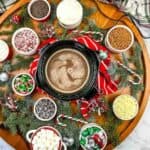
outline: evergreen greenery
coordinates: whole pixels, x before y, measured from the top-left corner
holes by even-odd
[[[128,80],[131,75],[128,71],[123,68],[119,66],[114,62],[110,65],[109,72],[114,79],[116,79],[116,75],[118,78],[118,76],[120,77],[119,88],[124,88],[130,86],[131,94],[133,96],[136,98],[137,98],[137,95],[139,92],[144,90],[144,86],[143,84],[145,83],[141,83],[137,85],[131,84],[129,84]],[[133,47],[133,53],[130,57],[129,59],[128,56],[124,53],[122,53],[122,62],[125,66],[129,67],[129,63],[132,63],[135,67],[134,71],[142,77],[143,77],[144,71],[144,69],[142,61],[142,51],[140,46],[136,41]],[[134,79],[136,83],[137,80],[138,79]]]
[[[64,138],[65,137],[74,138],[75,142],[73,146],[67,149],[74,150],[78,150],[80,145],[78,140],[80,129],[80,125],[75,122],[66,119],[60,120],[67,124],[67,127],[58,126],[54,120],[46,122],[39,121],[33,114],[33,108],[34,100],[30,97],[25,97],[24,99],[16,101],[17,111],[11,111],[6,107],[2,107],[2,112],[4,117],[4,121],[3,123],[5,127],[9,129],[13,133],[20,133],[24,138],[27,131],[37,128],[44,125],[50,125],[58,129]],[[122,122],[115,117],[113,113],[111,104],[109,104],[109,109],[105,115],[106,117],[106,122],[102,126],[106,131],[108,136],[109,142],[116,146],[119,142],[119,135],[117,131],[117,128]],[[33,61],[33,57],[26,57],[18,55],[12,59],[16,61],[6,61],[0,68],[0,72],[4,71],[10,73],[17,70],[22,69],[26,69],[30,66],[28,65]],[[127,66],[131,63],[135,64],[136,69],[135,70],[138,74],[143,75],[144,73],[143,65],[142,61],[141,48],[138,43],[135,43],[134,48],[133,54],[129,59],[125,53],[122,54],[122,63]],[[32,27],[33,25],[31,20],[27,12],[26,5],[17,13],[21,16],[22,20],[20,24],[12,24],[12,31],[4,31],[0,32],[0,35],[5,35],[9,36],[7,43],[11,43],[11,36],[15,30],[21,27]],[[124,69],[119,67],[113,62],[109,71],[111,75],[116,79],[116,75],[120,77],[121,81],[118,88],[130,86],[127,81],[130,74]],[[84,6],[84,21],[87,25],[81,30],[87,31],[91,30],[92,31],[96,31],[101,32],[105,35],[108,30],[102,30],[96,26],[95,22],[87,17],[91,16],[90,15],[96,11],[96,8],[88,8]],[[83,119],[80,112],[79,107],[76,114],[73,113],[69,102],[63,102],[57,99],[56,102],[58,109],[57,115],[62,114],[62,113],[67,115],[72,116]],[[8,87],[4,90],[0,89],[0,97],[4,97],[5,93],[11,93],[11,82],[12,78],[10,78],[8,82],[4,83],[0,83],[0,87]],[[136,97],[138,93],[144,89],[143,83],[138,85],[130,85],[131,89],[131,94]],[[55,35],[62,40],[66,39],[70,39],[76,36],[74,33],[68,34],[68,31],[64,28],[61,35]],[[53,23],[56,18],[56,14],[52,12],[51,19],[46,22]],[[3,26],[7,26],[10,25],[10,21],[11,17],[10,17],[4,22]],[[55,0],[51,3],[53,11],[56,11],[56,7]],[[95,122],[95,118],[91,115],[91,117],[87,120],[90,122]],[[96,35],[92,37],[95,39],[99,39],[99,36]],[[39,23],[39,28],[42,28],[42,23]]]
[[[74,138],[74,142],[75,141],[73,146],[69,147],[72,150],[77,150],[80,146],[78,138],[81,127],[77,122],[72,121],[65,119],[59,121],[61,121],[67,125],[67,127],[62,127],[58,125],[57,125],[55,120],[46,122],[40,121],[34,116],[33,112],[33,108],[34,100],[33,101],[31,97],[25,97],[25,99],[21,100],[17,100],[16,105],[17,105],[17,109],[14,113],[6,107],[3,107],[2,111],[4,118],[4,120],[3,125],[10,130],[14,134],[18,132],[25,138],[26,132],[33,129],[36,129],[41,126],[48,125],[52,126],[58,130],[61,134],[63,137]],[[114,146],[118,144],[119,142],[119,135],[117,132],[117,128],[119,124],[120,126],[120,120],[116,119],[112,111],[110,106],[109,110],[106,114],[107,119],[106,123],[103,124],[103,127],[106,131],[108,135],[109,142],[111,142]],[[80,113],[74,114],[73,113],[69,102],[65,102],[58,100],[54,101],[56,102],[58,109],[57,115],[62,114],[63,114],[79,118],[83,119]],[[89,120],[91,119],[87,120],[90,122]]]
[[[25,69],[29,68],[30,63],[32,62],[34,58],[32,57],[25,57],[20,55],[16,55],[14,59],[15,61],[15,63],[14,63],[11,61],[6,61],[0,68],[0,72],[8,72],[8,73],[12,71],[15,71],[19,69]]]

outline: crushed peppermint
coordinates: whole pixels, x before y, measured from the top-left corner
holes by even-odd
[[[13,38],[13,43],[14,47],[16,50],[16,51],[24,54],[29,53],[31,53],[36,50],[39,44],[39,39],[37,35],[34,31],[29,28],[22,28],[18,30],[17,30],[14,35]]]

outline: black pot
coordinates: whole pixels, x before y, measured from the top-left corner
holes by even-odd
[[[63,41],[59,41],[52,44],[49,44],[45,46],[45,47],[41,49],[41,54],[36,75],[36,79],[37,85],[45,91],[52,96],[61,100],[71,100],[83,98],[89,98],[96,94],[97,85],[96,82],[98,69],[99,63],[97,55],[97,53],[87,48],[86,46],[75,41],[67,40]],[[74,49],[74,50],[79,52],[83,55],[84,55],[88,62],[89,63],[90,73],[88,81],[86,83],[83,88],[76,92],[72,93],[62,93],[57,91],[53,88],[50,85],[47,80],[45,73],[45,67],[48,60],[51,55],[57,51],[58,51],[64,48],[69,48]]]

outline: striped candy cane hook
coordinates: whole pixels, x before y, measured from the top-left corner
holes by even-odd
[[[60,119],[60,118],[64,118],[68,119],[72,121],[75,121],[79,123],[87,124],[89,122],[76,118],[74,118],[70,116],[62,114],[60,114],[57,118],[57,124],[61,126],[66,127],[67,125],[61,122]]]
[[[138,74],[123,64],[119,62],[121,61],[117,61],[117,63],[118,65],[126,70],[136,77],[138,80],[138,82],[136,82],[132,80],[129,79],[128,81],[132,84],[135,85],[137,85],[141,83],[142,79]]]
[[[74,33],[83,34],[95,35],[99,35],[100,38],[98,38],[100,39],[95,41],[97,42],[102,42],[104,38],[104,34],[98,31],[88,31],[80,30],[82,31],[78,30],[73,30],[75,31],[71,31]]]

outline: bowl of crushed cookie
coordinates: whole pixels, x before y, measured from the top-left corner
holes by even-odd
[[[112,52],[117,53],[121,53],[126,51],[130,49],[132,46],[134,42],[134,37],[133,33],[130,28],[124,25],[117,25],[113,27],[108,31],[108,32],[105,39],[105,44],[108,49]]]

